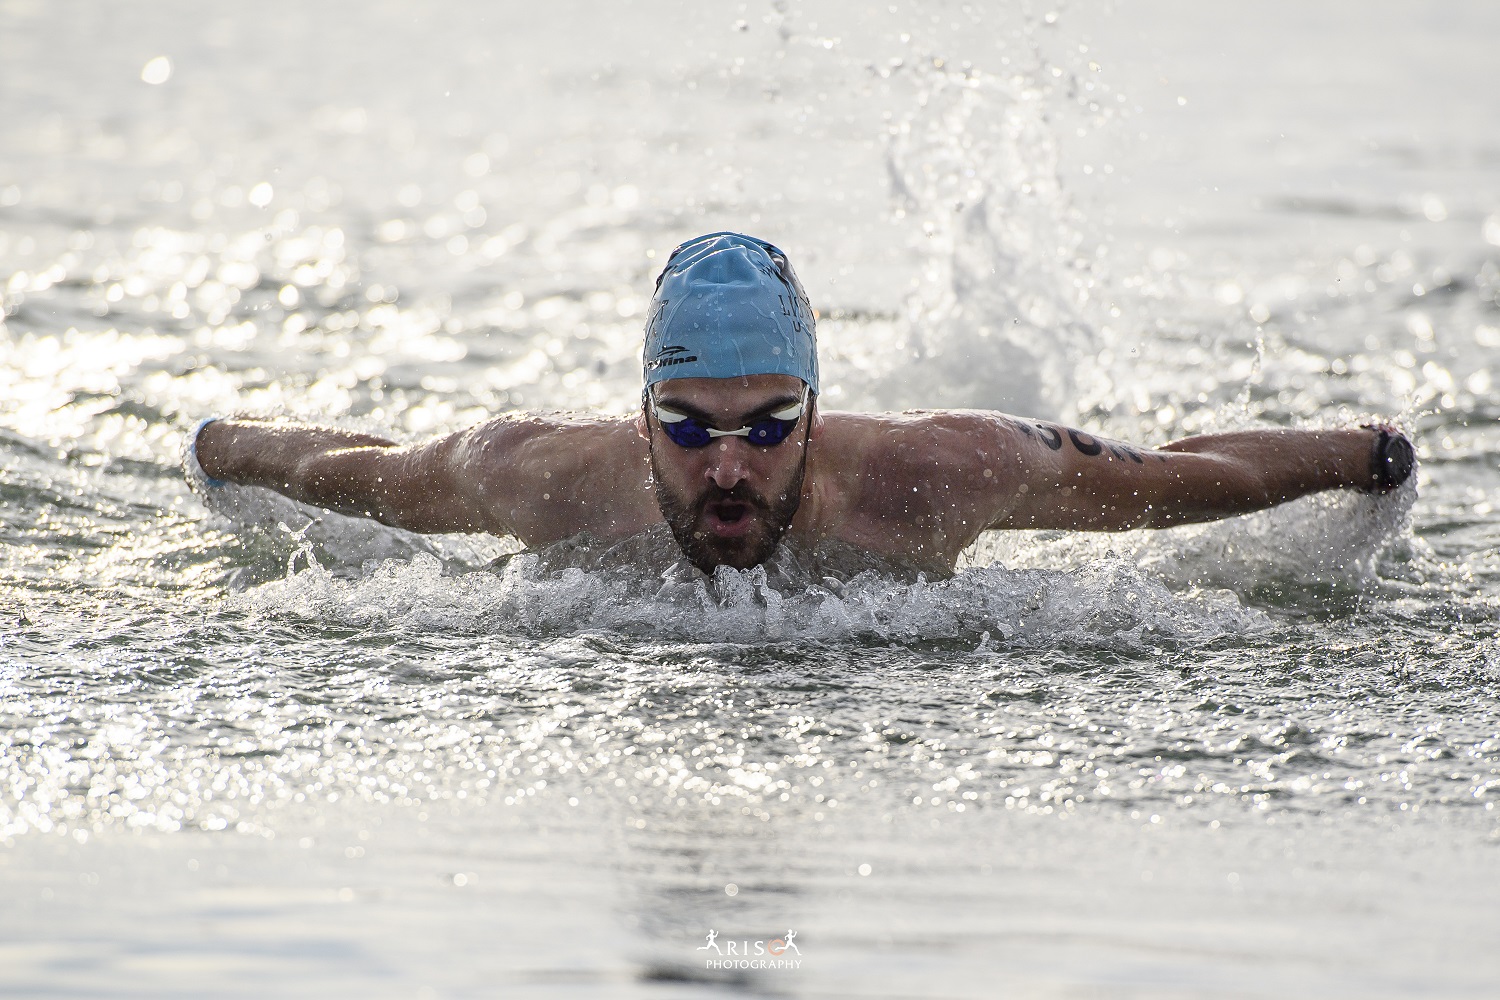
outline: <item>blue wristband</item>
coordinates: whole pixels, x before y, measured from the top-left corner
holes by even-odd
[[[203,429],[219,418],[210,416],[198,422],[188,436],[187,454],[192,464],[193,469],[205,485],[212,488],[227,486],[227,481],[212,478],[204,471],[196,453],[197,440]]]

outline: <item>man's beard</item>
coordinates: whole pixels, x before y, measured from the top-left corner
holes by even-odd
[[[651,447],[651,464],[659,508],[680,547],[695,566],[709,574],[720,564],[745,569],[760,564],[773,553],[800,506],[807,456],[807,443],[804,439],[801,459],[792,478],[777,500],[770,500],[741,483],[728,491],[710,483],[696,500],[691,500],[667,486],[657,467],[655,452]],[[742,516],[757,518],[751,530],[739,537],[718,537],[702,524],[707,506],[717,502],[731,502],[744,505],[747,509]]]

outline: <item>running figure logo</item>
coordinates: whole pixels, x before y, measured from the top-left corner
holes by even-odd
[[[799,969],[801,965],[801,951],[795,940],[798,932],[788,929],[783,937],[753,939],[730,937],[721,940],[717,929],[710,929],[705,937],[707,943],[697,946],[696,951],[713,951],[715,955],[704,957],[704,968],[710,969]],[[795,957],[788,955],[788,951],[795,953]]]

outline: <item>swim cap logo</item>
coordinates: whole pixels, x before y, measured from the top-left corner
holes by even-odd
[[[698,360],[697,354],[684,357],[680,356],[688,351],[687,347],[679,345],[669,345],[663,347],[658,353],[657,358],[649,365],[653,369],[673,365],[693,362]]]

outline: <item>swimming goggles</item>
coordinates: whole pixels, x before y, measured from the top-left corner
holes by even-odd
[[[720,430],[709,426],[700,419],[659,406],[653,396],[651,400],[652,410],[663,431],[672,442],[683,448],[702,448],[717,438],[735,436],[746,438],[749,443],[765,447],[777,445],[787,438],[801,419],[807,404],[808,390],[804,389],[801,399],[796,403],[775,411],[749,424],[734,430]]]

